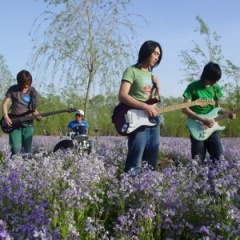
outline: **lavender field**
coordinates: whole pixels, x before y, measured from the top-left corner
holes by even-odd
[[[196,239],[214,240],[219,239],[240,239],[240,139],[222,139],[224,150],[224,156],[215,165],[208,158],[204,164],[190,158],[190,143],[188,139],[178,138],[161,138],[161,145],[159,151],[159,163],[157,171],[149,171],[147,164],[140,175],[134,177],[123,172],[124,161],[127,153],[127,139],[123,137],[106,137],[92,138],[94,149],[91,155],[81,155],[74,148],[63,151],[52,152],[55,145],[62,140],[58,137],[44,136],[35,136],[32,155],[21,155],[11,158],[8,143],[8,138],[0,138],[1,149],[0,160],[0,239],[11,239],[24,240],[29,239],[66,240],[93,240],[97,239],[122,240],[127,240]]]

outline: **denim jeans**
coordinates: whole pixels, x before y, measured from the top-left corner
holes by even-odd
[[[219,158],[223,153],[223,149],[220,137],[220,135],[219,131],[215,131],[217,132],[213,132],[205,141],[200,141],[196,140],[191,136],[190,135],[191,145],[191,150],[192,158],[195,159],[197,158],[201,160],[202,161],[204,161],[206,157],[206,152],[208,152],[210,156],[211,159],[219,159]]]
[[[33,136],[34,130],[32,125],[25,125],[25,127],[16,129],[10,133],[9,134],[9,143],[11,147],[11,150],[12,154],[18,154],[23,146],[24,153],[28,153],[31,151]]]
[[[125,165],[125,172],[133,172],[133,174],[139,174],[141,171],[143,161],[147,162],[152,168],[155,171],[158,159],[160,139],[160,127],[158,123],[156,126],[152,127],[144,127],[146,126],[141,127],[134,132],[129,135],[128,138],[128,152]]]

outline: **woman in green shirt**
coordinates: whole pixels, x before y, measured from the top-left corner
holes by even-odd
[[[158,159],[160,139],[160,128],[156,108],[152,105],[145,102],[152,98],[151,97],[154,88],[158,90],[158,96],[159,94],[159,81],[157,77],[153,75],[152,71],[160,62],[162,58],[162,49],[159,43],[152,41],[145,41],[139,51],[137,64],[129,67],[124,71],[119,92],[119,101],[131,108],[143,110],[148,118],[149,116],[156,124],[153,126],[141,126],[128,135],[128,152],[125,165],[125,172],[134,174],[135,175],[140,173],[141,171],[143,161],[147,163],[155,171]]]

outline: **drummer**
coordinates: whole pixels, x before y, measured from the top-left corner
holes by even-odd
[[[75,117],[76,119],[70,122],[69,121],[68,128],[68,136],[70,136],[71,134],[72,129],[75,127],[80,126],[80,130],[81,130],[80,135],[87,136],[89,126],[88,122],[84,120],[84,111],[82,110],[77,110],[75,113]],[[88,149],[88,154],[90,154],[92,150],[93,146],[92,147],[92,142],[91,140],[87,140],[88,144],[89,144]],[[73,139],[79,136],[79,133],[78,132],[76,136],[74,132],[72,137],[70,138]],[[83,129],[81,126],[84,126]]]
[[[75,120],[74,120],[70,122],[69,121],[68,128],[68,135],[70,135],[71,129],[76,126],[78,125],[82,125],[86,127],[87,130],[89,127],[89,126],[88,122],[84,120],[84,111],[82,110],[77,110],[75,113]],[[84,133],[87,134],[87,133],[88,132]]]

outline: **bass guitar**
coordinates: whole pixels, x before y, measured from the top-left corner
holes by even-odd
[[[8,114],[12,122],[12,124],[10,127],[5,121],[3,116],[0,121],[1,128],[4,133],[10,133],[14,130],[18,128],[23,127],[23,124],[26,122],[33,120],[38,116],[44,117],[57,114],[68,112],[69,113],[74,112],[78,109],[73,108],[69,108],[69,109],[55,111],[43,113],[36,115],[26,115],[30,113],[29,111],[20,115],[10,114]]]
[[[148,117],[144,110],[136,109],[129,107],[123,103],[119,103],[115,108],[113,112],[112,118],[112,122],[114,123],[116,131],[121,135],[124,136],[128,135],[137,129],[142,126],[154,126],[157,124],[155,120],[155,118]],[[157,111],[158,115],[163,113],[172,111],[180,109],[197,105],[201,106],[205,106],[210,104],[214,106],[215,102],[211,100],[197,100],[187,103],[183,103],[175,105],[158,108],[157,107]],[[151,105],[157,102],[156,100],[152,99],[151,99],[144,103],[146,103]]]
[[[202,141],[206,140],[213,132],[217,131],[221,131],[225,129],[225,126],[220,126],[218,123],[219,121],[224,119],[228,117],[230,113],[238,113],[240,112],[240,108],[235,109],[230,112],[228,112],[218,116],[218,112],[222,109],[219,107],[217,107],[207,114],[201,115],[197,115],[203,118],[213,119],[215,121],[213,127],[209,128],[198,121],[190,118],[187,121],[187,126],[189,130],[192,137],[197,140]]]

